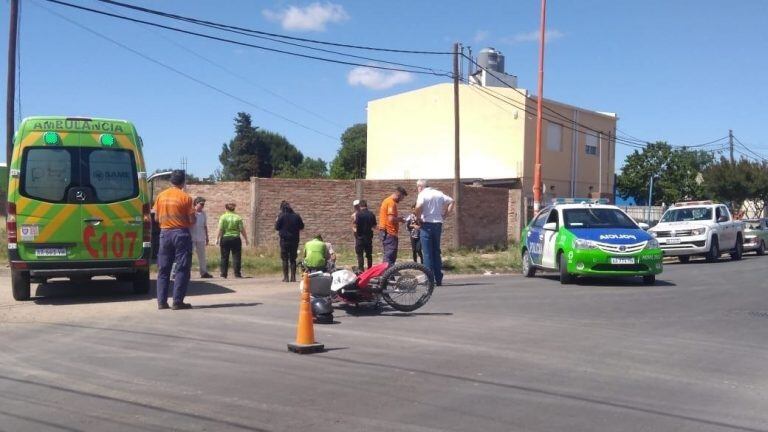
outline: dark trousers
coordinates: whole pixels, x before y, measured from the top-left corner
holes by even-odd
[[[236,277],[241,277],[241,260],[242,242],[240,236],[236,237],[223,237],[220,244],[221,261],[220,262],[220,272],[222,277],[227,277],[229,265],[229,258],[230,252],[232,253],[233,269]]]
[[[159,236],[159,248],[157,262],[158,267],[157,286],[157,299],[159,304],[167,303],[171,269],[175,262],[176,270],[173,286],[173,303],[177,304],[182,303],[186,294],[190,277],[192,250],[192,244],[191,235],[188,229],[162,229]]]
[[[283,281],[288,282],[289,278],[288,274],[290,265],[291,276],[290,280],[295,282],[296,264],[299,241],[298,240],[294,241],[290,240],[280,239],[281,258],[282,262],[283,276]]]
[[[372,264],[372,245],[373,239],[372,235],[370,236],[360,237],[356,237],[355,242],[355,250],[357,257],[358,267],[359,271],[364,270],[364,255],[367,260],[367,268],[371,268]]]
[[[394,265],[397,258],[398,246],[398,236],[386,233],[386,231],[381,231],[380,236],[382,240],[383,258],[383,262],[387,262],[390,266]]]
[[[437,285],[441,285],[443,277],[442,268],[442,262],[440,245],[441,241],[442,223],[432,223],[424,222],[420,232],[424,261],[424,265],[431,269]]]
[[[415,238],[411,237],[412,256],[414,262],[424,262],[422,251],[421,241],[419,237]],[[417,261],[417,257],[419,260]]]

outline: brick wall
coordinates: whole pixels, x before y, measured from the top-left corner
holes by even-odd
[[[279,204],[283,200],[290,202],[295,211],[301,215],[306,227],[302,234],[302,242],[319,232],[337,248],[351,249],[355,245],[351,230],[352,200],[365,199],[378,221],[380,203],[400,184],[410,193],[399,205],[400,214],[407,215],[416,199],[416,180],[403,181],[391,180],[338,180],[254,178],[249,182],[223,182],[212,185],[188,185],[186,190],[192,197],[203,196],[207,201],[208,229],[212,239],[216,232],[217,222],[226,202],[233,201],[238,204],[237,213],[244,217],[250,243],[262,247],[278,247],[278,238],[274,223],[279,211]],[[462,196],[464,204],[460,216],[462,220],[462,246],[482,246],[504,244],[508,238],[515,238],[519,233],[510,232],[510,206],[517,195],[506,189],[464,186]],[[444,224],[442,240],[443,248],[452,248],[454,244],[456,217],[455,212]],[[430,185],[453,196],[453,180],[431,180]],[[406,248],[409,243],[405,227],[401,225],[400,235],[401,245]]]

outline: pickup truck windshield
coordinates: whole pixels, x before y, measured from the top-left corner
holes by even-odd
[[[563,211],[565,224],[566,228],[612,228],[639,229],[633,220],[617,209],[603,208],[580,208],[576,209],[566,209]]]
[[[699,208],[686,208],[672,209],[665,212],[660,222],[672,222],[695,221],[708,221],[712,220],[712,209],[707,207],[701,207]]]

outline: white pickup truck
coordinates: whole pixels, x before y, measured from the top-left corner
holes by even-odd
[[[657,239],[661,248],[666,256],[677,256],[680,262],[684,263],[688,262],[691,256],[705,256],[708,261],[717,261],[722,253],[730,253],[732,260],[741,260],[743,251],[744,227],[744,222],[734,220],[727,206],[709,201],[691,201],[689,202],[677,203],[666,211],[657,225],[649,229],[649,233]]]

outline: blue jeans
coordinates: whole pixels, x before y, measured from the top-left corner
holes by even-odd
[[[431,269],[437,285],[441,285],[443,277],[442,268],[442,262],[440,245],[441,241],[442,223],[432,223],[426,222],[422,224],[420,235],[423,257],[423,262],[426,267]]]
[[[384,231],[380,231],[380,236],[382,240],[383,258],[383,262],[387,262],[390,266],[394,265],[397,258],[399,240],[397,235],[389,234]]]
[[[192,244],[191,235],[188,229],[163,229],[160,234],[159,243],[159,249],[157,261],[158,268],[157,285],[157,298],[159,305],[167,302],[171,269],[175,262],[176,268],[173,289],[173,303],[178,304],[183,302],[190,278],[192,251]]]

